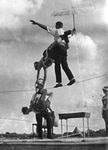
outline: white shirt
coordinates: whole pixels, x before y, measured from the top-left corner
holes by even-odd
[[[54,41],[58,40],[58,39],[60,35],[64,35],[64,31],[63,28],[58,29],[49,27],[47,27],[47,29],[48,33],[49,33],[54,36]]]

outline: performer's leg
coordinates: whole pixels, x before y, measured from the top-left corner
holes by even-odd
[[[106,136],[108,136],[108,121],[106,120],[105,120],[106,132]]]
[[[46,120],[47,122],[47,138],[51,139],[52,137],[52,131],[51,133],[52,127],[52,120],[50,115],[49,112],[45,111],[47,112],[43,112],[42,115]]]
[[[75,81],[74,77],[71,70],[70,69],[67,62],[67,51],[65,47],[63,46],[61,46],[61,52],[60,50],[61,54],[61,61],[62,67],[69,80],[70,80],[68,84],[66,85],[70,85],[74,83]]]
[[[37,127],[37,130],[39,138],[42,139],[42,117],[40,113],[36,114]]]
[[[60,63],[61,59],[60,61],[59,48],[58,46],[55,50],[55,70],[56,82],[57,84],[53,87],[57,88],[56,87],[62,86],[62,83],[61,85],[62,81],[61,68]]]

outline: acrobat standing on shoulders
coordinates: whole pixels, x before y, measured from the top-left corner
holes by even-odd
[[[49,47],[47,51],[48,51],[48,55],[53,50],[55,65],[55,70],[56,80],[57,84],[54,87],[56,88],[62,86],[61,68],[61,65],[63,69],[69,80],[69,83],[66,85],[71,85],[75,83],[75,80],[73,75],[71,71],[68,66],[67,59],[67,53],[68,45],[69,41],[67,37],[69,34],[73,35],[76,31],[74,28],[71,32],[71,30],[68,32],[64,32],[63,27],[63,23],[60,21],[56,22],[55,27],[56,28],[51,28],[49,27],[34,21],[35,20],[30,20],[30,23],[31,21],[33,25],[37,25],[45,30],[49,31],[47,32],[53,35],[54,37],[54,41]]]

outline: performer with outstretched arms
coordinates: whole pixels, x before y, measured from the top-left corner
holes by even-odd
[[[67,32],[64,32],[63,27],[63,23],[60,21],[56,22],[55,27],[56,28],[51,28],[47,26],[34,21],[35,20],[30,20],[30,23],[31,21],[33,25],[37,25],[45,30],[49,31],[47,32],[54,36],[54,42],[50,45],[48,49],[50,53],[51,52],[53,48],[55,67],[55,71],[56,79],[57,84],[53,87],[56,87],[54,88],[62,86],[61,68],[61,65],[69,80],[69,83],[66,85],[71,85],[76,82],[75,81],[74,77],[71,71],[68,66],[67,59],[67,49],[69,48],[68,43],[69,43],[68,36],[69,34],[73,35],[76,31],[75,29],[66,31]]]

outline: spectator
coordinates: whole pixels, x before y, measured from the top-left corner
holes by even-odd
[[[103,89],[104,94],[105,94],[102,98],[102,105],[103,103],[102,112],[102,118],[103,118],[105,122],[106,136],[108,136],[108,86],[105,86]]]

